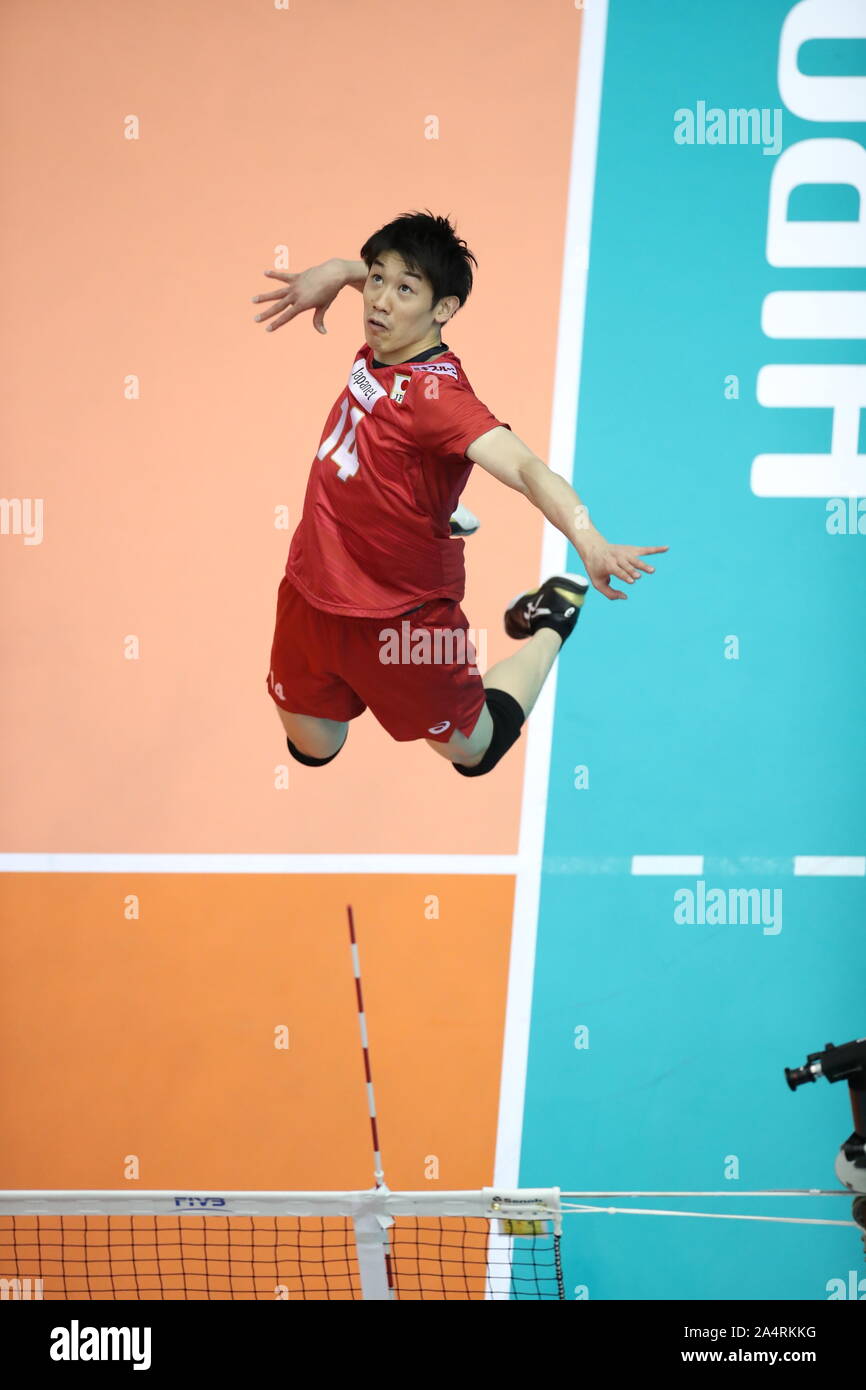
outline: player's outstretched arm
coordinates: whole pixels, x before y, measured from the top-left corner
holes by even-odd
[[[655,568],[642,561],[641,556],[665,552],[669,547],[639,547],[609,543],[590,521],[588,510],[570,484],[538,457],[514,433],[503,426],[498,426],[476,440],[466,451],[466,456],[504,483],[525,495],[574,546],[594,587],[610,599],[626,599],[626,593],[611,587],[610,580],[615,577],[632,584],[642,573],[653,573]]]
[[[264,274],[283,282],[283,286],[274,292],[253,297],[252,303],[273,302],[273,307],[255,317],[255,321],[260,322],[278,315],[266,330],[270,332],[307,310],[314,309],[313,328],[325,335],[324,315],[338,293],[348,284],[362,291],[367,277],[367,267],[363,261],[351,261],[339,258],[332,259],[301,272],[291,273],[268,269]]]
[[[611,579],[622,579],[630,585],[643,574],[655,574],[655,566],[646,564],[642,555],[662,555],[667,545],[617,545],[605,539],[589,519],[589,511],[568,482],[539,458],[534,458],[521,469],[527,497],[573,545],[594,588],[609,599],[629,598],[621,589],[611,589]]]

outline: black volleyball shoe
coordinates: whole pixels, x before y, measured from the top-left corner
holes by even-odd
[[[527,638],[546,626],[558,632],[563,643],[575,628],[590,582],[585,576],[565,574],[548,578],[536,591],[526,592],[514,599],[505,611],[504,622],[506,633],[517,641]]]

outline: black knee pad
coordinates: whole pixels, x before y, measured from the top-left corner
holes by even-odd
[[[335,753],[324,758],[314,758],[299,751],[287,736],[287,742],[288,748],[292,756],[299,762],[307,766],[321,766],[326,764],[333,760],[341,750],[345,743],[345,739]]]
[[[472,768],[456,763],[451,764],[460,775],[472,777],[482,775],[492,770],[520,735],[521,727],[525,719],[524,711],[517,700],[507,692],[490,687],[486,693],[486,703],[492,717],[494,729],[490,745],[481,761]]]

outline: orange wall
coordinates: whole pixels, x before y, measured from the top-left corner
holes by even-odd
[[[274,287],[261,273],[284,243],[293,270],[335,254],[354,257],[371,229],[412,206],[450,213],[480,261],[475,290],[447,336],[482,400],[543,456],[548,448],[579,16],[563,3],[439,3],[434,10],[381,0],[370,6],[292,1],[289,10],[231,0],[161,0],[133,9],[93,0],[85,6],[7,2],[3,9],[5,136],[0,158],[8,195],[0,242],[5,267],[3,356],[4,496],[44,498],[44,541],[0,536],[6,666],[0,709],[7,740],[0,840],[6,851],[512,852],[516,848],[522,752],[483,783],[461,780],[423,744],[395,746],[368,714],[355,725],[340,761],[321,775],[292,765],[290,789],[274,791],[274,768],[287,754],[265,687],[276,594],[291,537],[273,525],[274,508],[287,504],[294,527],[325,414],[341,388],[362,333],[360,296],[347,289],[330,311],[327,338],[313,332],[311,314],[271,335],[255,322],[251,296]],[[464,495],[484,526],[467,544],[469,622],[489,629],[489,664],[513,648],[501,629],[503,608],[539,571],[541,519],[523,498],[478,473]],[[140,377],[140,400],[123,399],[129,374]],[[124,639],[139,638],[141,658],[124,660]],[[140,139],[124,139],[124,120],[139,118]],[[439,118],[439,139],[424,139],[429,116]]]

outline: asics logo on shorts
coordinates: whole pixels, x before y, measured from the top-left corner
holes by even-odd
[[[428,729],[428,732],[432,734],[438,734],[446,731],[450,726],[450,721],[444,721]]]

